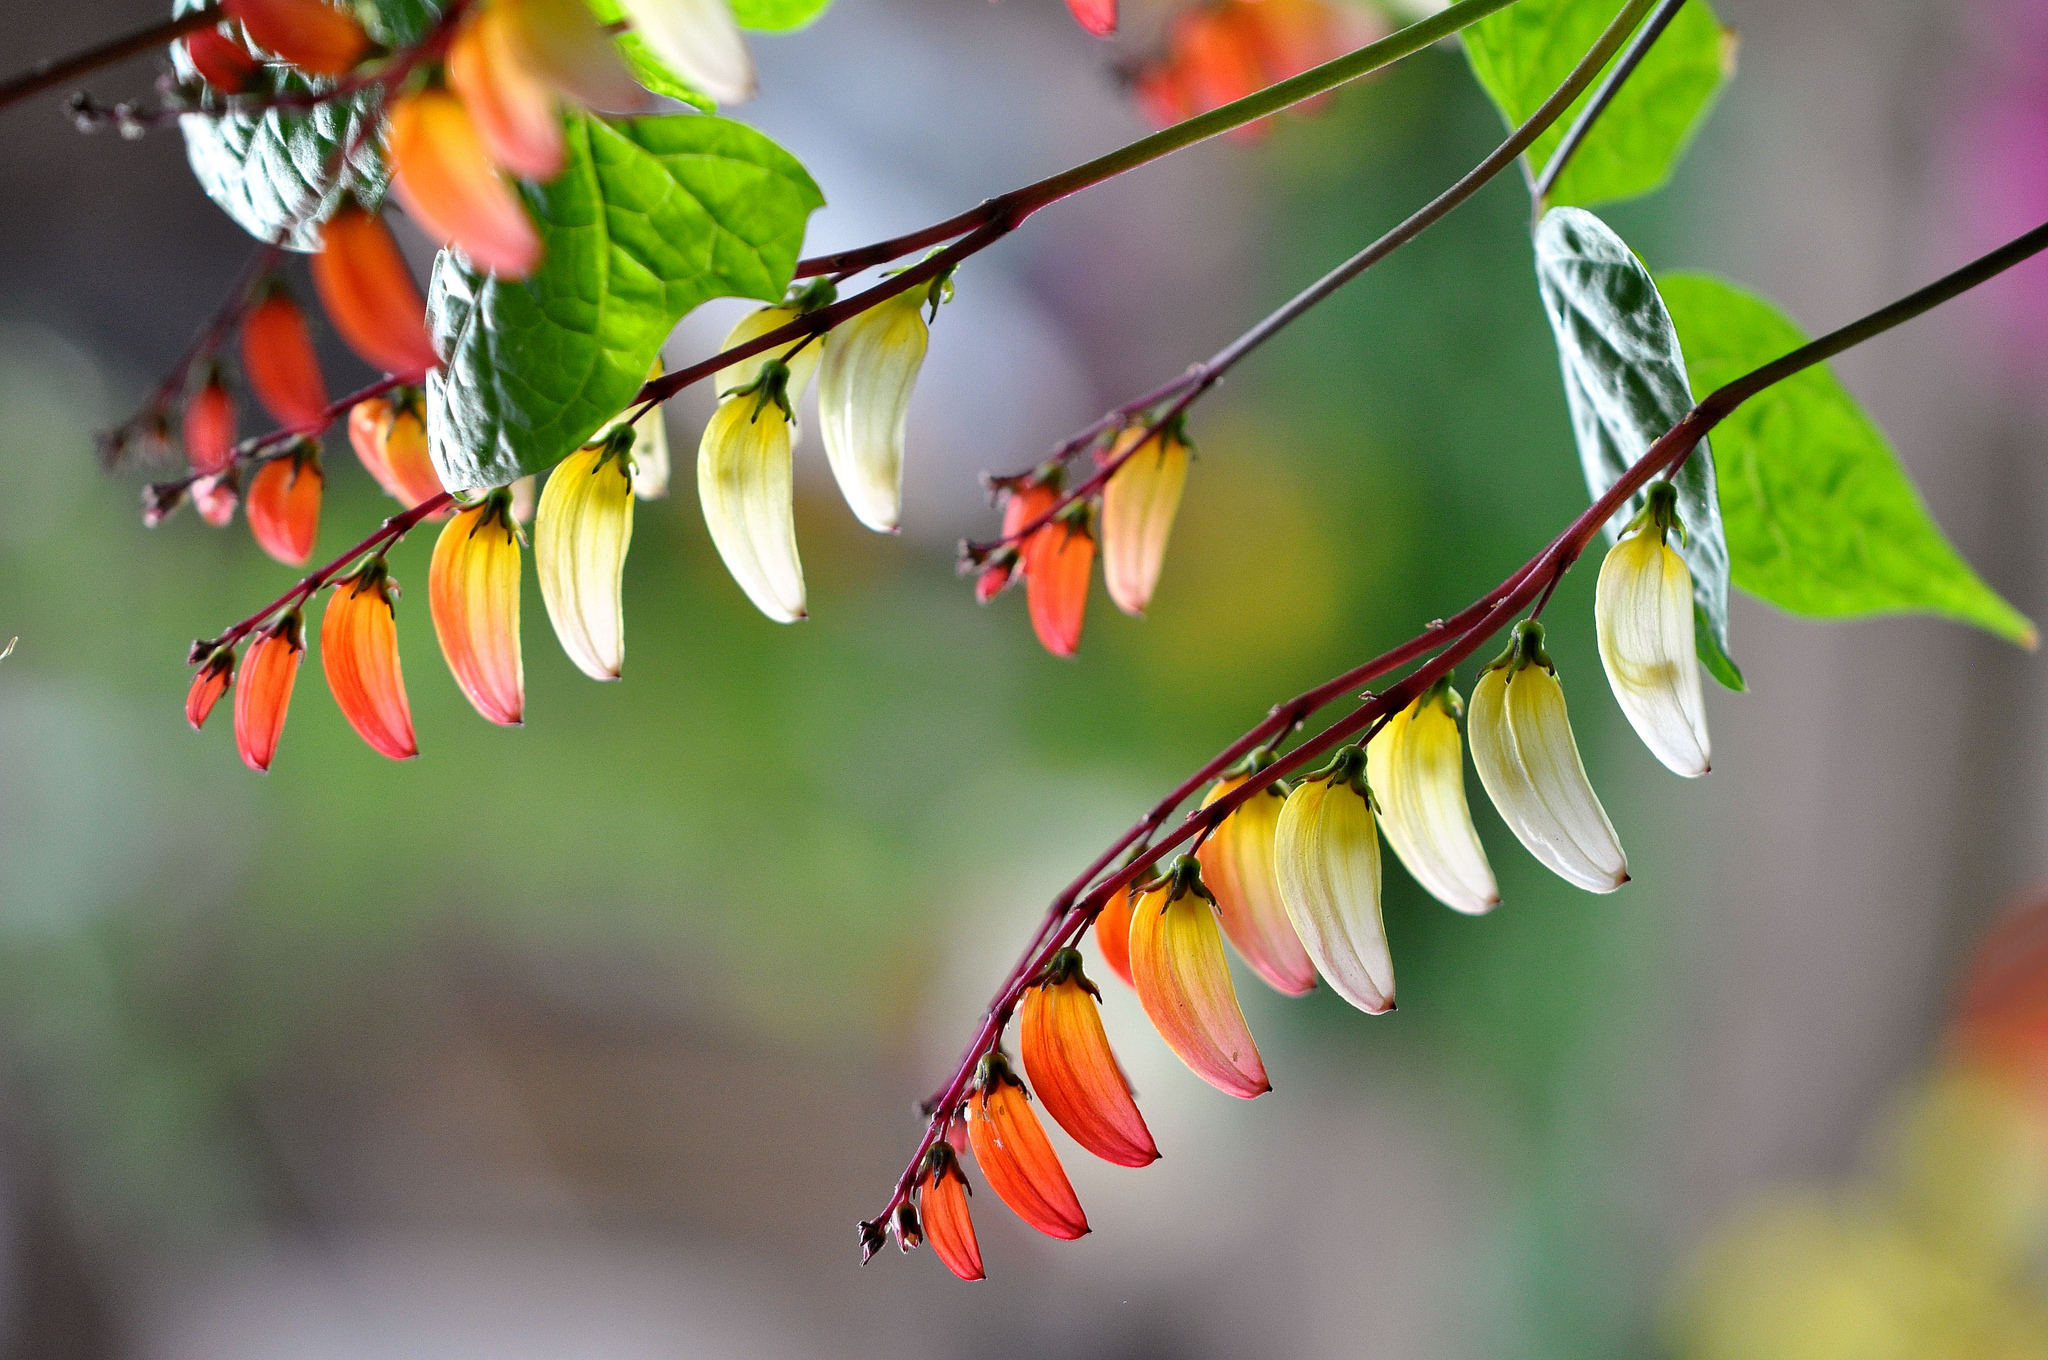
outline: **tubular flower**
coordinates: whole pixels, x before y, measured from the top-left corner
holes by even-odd
[[[1239,954],[1269,985],[1288,996],[1304,995],[1316,986],[1316,970],[1291,924],[1274,871],[1275,833],[1288,790],[1284,781],[1274,781],[1229,814],[1196,849],[1205,883],[1214,897],[1219,924]],[[1213,786],[1202,802],[1205,807],[1242,786],[1252,771],[1271,763],[1272,753],[1261,747],[1247,773],[1226,777]]]
[[[1543,628],[1532,620],[1517,625],[1509,648],[1487,668],[1474,688],[1468,725],[1474,763],[1486,790],[1509,827],[1536,858],[1566,880],[1595,893],[1613,892],[1629,879],[1625,856],[1612,826],[1588,780],[1572,734],[1565,700],[1552,663],[1543,646]]]
[[[537,572],[544,603],[561,645],[574,663],[594,680],[618,680],[623,660],[622,573],[632,534],[631,429],[615,430],[603,443],[584,446],[557,465],[543,488],[535,524],[534,548]]]
[[[1177,424],[1135,450],[1110,478],[1103,492],[1101,528],[1105,585],[1119,609],[1135,617],[1143,617],[1158,580],[1172,527],[1183,493],[1191,450]],[[1109,454],[1112,459],[1126,453],[1145,432],[1142,426],[1122,432]]]
[[[1014,547],[1003,547],[991,554],[977,576],[975,590],[977,603],[986,605],[1010,585],[1021,556]]]
[[[302,615],[293,609],[260,634],[247,651],[236,692],[235,733],[239,753],[246,766],[260,773],[268,772],[287,716],[295,677],[304,654]]]
[[[520,540],[512,519],[510,493],[500,488],[454,517],[443,529],[434,549],[429,578],[429,608],[444,657],[457,683],[479,713],[493,723],[514,727],[523,723],[523,662],[520,633]]]
[[[414,759],[418,753],[398,652],[392,594],[396,589],[382,555],[370,558],[358,571],[335,582],[323,617],[321,630],[322,666],[331,691],[350,726],[376,751],[394,760]]]
[[[1028,609],[1035,631],[1042,644],[1057,657],[1072,657],[1077,652],[1084,619],[1096,542],[1088,524],[1088,505],[1078,502],[1026,538],[1021,549]]]
[[[566,163],[566,147],[554,89],[525,61],[514,26],[517,21],[510,5],[492,4],[471,12],[449,48],[446,64],[447,80],[468,112],[485,153],[501,169],[516,176],[543,181],[554,179]]]
[[[240,22],[253,43],[307,72],[318,75],[337,76],[347,73],[369,52],[371,45],[368,35],[352,15],[324,0],[224,0],[225,11]]]
[[[310,260],[314,283],[330,322],[359,357],[375,368],[414,383],[439,363],[427,326],[424,300],[384,220],[348,197],[323,228],[322,247]]]
[[[232,460],[237,426],[234,402],[218,374],[214,372],[186,403],[182,418],[182,435],[188,461],[193,470],[204,475],[217,474],[227,468]]]
[[[877,532],[892,533],[899,531],[905,433],[910,399],[928,347],[929,330],[923,310],[931,290],[912,287],[841,324],[826,339],[819,377],[819,428],[832,471],[850,508],[862,523]]]
[[[244,373],[260,402],[283,425],[299,428],[316,428],[324,424],[328,393],[302,312],[282,287],[269,286],[243,319],[241,330],[241,354]]]
[[[720,104],[736,104],[750,99],[756,90],[754,67],[727,0],[620,0],[620,7],[652,52],[674,71]]]
[[[252,534],[260,546],[275,559],[289,566],[305,566],[311,558],[317,536],[324,480],[317,445],[301,440],[292,452],[266,461],[251,479],[246,498],[246,515]]]
[[[1598,582],[1595,611],[1600,655],[1616,699],[1640,738],[1661,762],[1681,777],[1699,777],[1710,770],[1710,748],[1695,650],[1692,581],[1687,564],[1666,542],[1674,527],[1682,533],[1676,514],[1676,491],[1668,481],[1652,483],[1645,506],[1604,559]]]
[[[431,87],[393,102],[387,135],[392,167],[392,186],[408,213],[441,242],[457,246],[477,267],[514,279],[527,277],[539,263],[543,245],[517,193],[499,175],[487,155],[475,125],[461,102],[444,88]]]
[[[1165,876],[1144,887],[1135,905],[1130,934],[1130,962],[1135,987],[1146,1014],[1169,1047],[1199,1077],[1228,1094],[1249,1100],[1271,1089],[1263,1064],[1239,1008],[1208,889],[1203,886],[1198,861],[1186,855],[1176,858]]]
[[[1107,1040],[1099,1012],[1099,992],[1083,973],[1079,952],[1067,948],[1055,954],[1042,981],[1025,993],[1020,1012],[1020,1049],[1025,1068],[1047,1113],[1085,1149],[1114,1164],[1133,1167],[1148,1165],[1160,1155]]]
[[[918,1202],[923,1232],[941,1262],[960,1279],[972,1282],[986,1277],[968,1206],[969,1188],[953,1147],[943,1140],[934,1144],[926,1155],[924,1172],[919,1182]]]
[[[212,527],[225,528],[231,523],[236,509],[240,502],[239,479],[233,468],[213,476],[200,478],[191,485],[191,499],[201,518]]]
[[[1117,890],[1102,907],[1095,920],[1093,929],[1103,962],[1128,985],[1135,987],[1131,969],[1130,946],[1133,906],[1131,889],[1126,886]]]
[[[400,387],[387,398],[375,398],[358,403],[351,409],[348,428],[351,445],[361,462],[386,492],[409,509],[442,493],[444,489],[431,460],[423,416],[421,394],[417,388]],[[448,512],[443,511],[430,518],[446,518]]]
[[[725,399],[704,430],[699,450],[698,485],[707,528],[729,572],[754,604],[773,621],[788,623],[807,618],[805,586],[795,538],[790,423],[785,385],[791,371],[775,361],[766,366],[757,385]]]
[[[1495,879],[1471,819],[1464,785],[1463,750],[1457,722],[1463,706],[1447,676],[1385,724],[1368,745],[1368,774],[1381,810],[1381,830],[1411,875],[1427,891],[1454,910],[1476,915],[1490,911],[1500,901]]]
[[[664,499],[668,495],[671,476],[671,458],[662,404],[657,403],[648,407],[632,424],[635,435],[633,447],[633,488],[635,496],[642,500]],[[628,413],[622,412],[594,435],[591,442],[602,442]],[[647,376],[649,381],[662,377],[664,370],[658,357]]]
[[[1097,37],[1110,37],[1116,32],[1118,19],[1118,0],[1067,0],[1067,6],[1075,19],[1090,34]]]
[[[713,390],[722,398],[759,384],[766,364],[780,361],[790,369],[784,394],[792,407],[800,400],[824,354],[822,339],[798,340],[737,361],[716,371]],[[730,350],[799,320],[807,309],[802,301],[757,308],[737,322],[722,342],[721,351]]]
[[[1023,553],[1015,541],[1022,528],[1047,513],[1058,501],[1057,484],[1049,482],[1032,481],[1004,489],[1002,535],[1007,545],[993,550],[977,580],[976,595],[979,603],[986,604],[1019,579],[1023,573]]]
[[[531,70],[549,82],[562,96],[592,109],[621,114],[644,112],[652,106],[652,98],[630,75],[610,38],[583,0],[493,0],[493,7],[504,11],[517,54]]]
[[[1288,796],[1275,832],[1275,869],[1287,912],[1305,948],[1335,992],[1369,1015],[1394,1010],[1394,975],[1381,914],[1381,861],[1371,793],[1365,781],[1367,757],[1363,749],[1353,744],[1339,749],[1326,767],[1307,778]]]
[[[1031,1108],[1025,1089],[1000,1052],[991,1052],[982,1059],[966,1107],[968,1136],[983,1175],[996,1194],[1030,1226],[1061,1240],[1075,1240],[1089,1231],[1086,1218],[1058,1158]]]
[[[246,92],[262,64],[237,40],[214,27],[198,30],[184,38],[186,55],[205,82],[221,93],[230,95]]]
[[[231,647],[212,652],[203,663],[195,676],[186,701],[186,716],[193,731],[201,730],[217,702],[232,684],[235,670],[235,655]]]

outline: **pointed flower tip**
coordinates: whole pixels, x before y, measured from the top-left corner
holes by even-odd
[[[631,541],[634,502],[628,455],[608,451],[607,444],[578,449],[556,467],[543,487],[534,530],[534,556],[544,604],[563,649],[585,674],[596,680],[617,680],[622,670],[624,644],[622,588],[623,567]]]
[[[1146,1014],[1169,1047],[1198,1076],[1225,1093],[1249,1100],[1271,1089],[1263,1063],[1239,1008],[1213,906],[1192,858],[1183,858],[1169,875],[1150,886],[1135,903],[1130,934],[1130,963],[1135,987]]]
[[[1023,1086],[998,1052],[983,1058],[976,1085],[966,1107],[968,1138],[985,1179],[1000,1198],[1030,1226],[1060,1240],[1074,1240],[1090,1231],[1085,1215],[1051,1144],[1031,1108]]]
[[[1321,975],[1342,998],[1371,1015],[1389,1008],[1394,994],[1394,971],[1381,913],[1381,867],[1378,831],[1370,794],[1361,776],[1362,754],[1346,759],[1355,747],[1342,749],[1328,768],[1329,777],[1307,779],[1288,795],[1275,829],[1275,871],[1290,920]]]

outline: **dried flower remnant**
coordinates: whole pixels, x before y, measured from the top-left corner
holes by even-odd
[[[344,75],[371,52],[371,42],[366,32],[351,14],[325,0],[222,0],[226,14],[240,21],[251,42],[306,72],[329,77]]]
[[[190,496],[194,507],[205,523],[215,528],[224,528],[231,524],[240,500],[239,476],[237,470],[231,468],[214,476],[198,478],[190,486]]]
[[[263,463],[250,480],[245,503],[247,520],[253,537],[268,554],[284,564],[303,568],[310,560],[317,538],[324,481],[317,445],[302,439],[288,452]]]
[[[1276,780],[1253,794],[1224,818],[1201,843],[1196,852],[1203,871],[1203,881],[1213,895],[1221,928],[1239,954],[1265,982],[1287,996],[1302,996],[1316,987],[1316,971],[1289,918],[1275,870],[1275,833],[1289,789],[1285,782]],[[1239,789],[1251,775],[1272,762],[1269,748],[1255,750],[1243,772],[1219,779],[1202,801],[1203,808]]]
[[[443,529],[434,549],[429,578],[429,608],[444,658],[459,686],[480,715],[494,723],[515,727],[523,722],[523,661],[520,631],[520,539],[513,521],[510,493],[502,489],[489,493],[480,504],[460,511]]]
[[[970,1282],[986,1277],[968,1205],[968,1185],[952,1145],[940,1140],[927,1153],[925,1171],[919,1183],[917,1201],[924,1232],[939,1260],[959,1278]],[[911,1241],[907,1234],[900,1240]]]
[[[1499,903],[1498,887],[1472,820],[1464,783],[1463,748],[1457,720],[1464,708],[1447,675],[1416,701],[1392,716],[1368,744],[1368,776],[1380,809],[1380,828],[1407,870],[1424,889],[1453,909],[1469,914],[1483,914]]]
[[[705,523],[726,568],[757,608],[773,621],[788,623],[807,618],[805,585],[795,537],[790,422],[786,388],[791,371],[778,361],[765,365],[756,384],[724,399],[703,432],[699,450],[698,484]]]
[[[1369,1015],[1394,1009],[1395,977],[1381,913],[1381,861],[1372,796],[1365,779],[1367,756],[1360,746],[1342,746],[1324,768],[1306,777],[1288,796],[1275,832],[1275,870],[1288,913],[1305,949],[1333,990]]]
[[[1023,1086],[999,1051],[982,1057],[966,1107],[967,1132],[977,1163],[991,1189],[1030,1226],[1062,1240],[1073,1240],[1089,1232],[1087,1220],[1060,1163],[1033,1111]]]
[[[524,278],[537,267],[544,247],[519,197],[490,161],[472,118],[456,96],[443,87],[429,87],[393,102],[386,136],[392,167],[392,188],[406,210],[431,236],[462,251],[478,268],[512,279]]]
[[[273,760],[289,708],[294,682],[304,653],[302,615],[293,609],[257,636],[247,649],[236,688],[235,733],[239,755],[248,767],[260,773],[267,772]]]
[[[631,478],[632,429],[617,428],[601,444],[587,445],[563,460],[549,475],[543,488],[535,522],[534,545],[537,575],[548,615],[564,651],[586,675],[599,680],[617,680],[621,675],[624,649],[622,583],[624,565],[632,536],[634,499]]]
[[[1272,1088],[1239,1006],[1209,892],[1203,884],[1197,859],[1184,855],[1176,858],[1164,876],[1145,886],[1134,906],[1130,936],[1130,961],[1135,988],[1145,1012],[1164,1041],[1196,1075],[1227,1094],[1249,1100]]]
[[[1080,954],[1069,948],[1053,956],[1042,979],[1025,993],[1019,1013],[1020,1055],[1040,1102],[1056,1122],[1085,1149],[1114,1164],[1138,1168],[1149,1164],[1160,1156],[1108,1041],[1099,1012],[1099,993],[1083,972]]]
[[[287,291],[275,282],[267,285],[242,321],[240,343],[243,372],[259,401],[283,426],[310,431],[325,426],[328,394],[304,316]]]
[[[194,731],[201,730],[218,701],[233,683],[236,659],[232,646],[212,651],[201,664],[188,693],[185,712],[189,724]]]
[[[1647,503],[1607,554],[1599,573],[1595,609],[1600,657],[1618,703],[1647,748],[1668,768],[1683,777],[1698,777],[1710,771],[1710,749],[1696,652],[1692,577],[1685,561],[1666,541],[1672,532],[1684,533],[1676,513],[1676,489],[1666,480],[1647,488]]]
[[[832,471],[846,501],[860,522],[877,532],[894,533],[900,529],[901,483],[909,403],[928,347],[929,331],[923,309],[943,285],[935,281],[930,287],[908,289],[838,325],[825,339],[819,378],[819,428]]]
[[[1105,585],[1113,601],[1127,614],[1143,618],[1155,589],[1182,496],[1192,450],[1177,423],[1133,449],[1145,432],[1143,425],[1121,432],[1104,461],[1129,455],[1107,482],[1102,497],[1101,533]]]
[[[410,760],[419,754],[398,652],[393,597],[396,589],[383,556],[373,556],[355,572],[336,581],[323,616],[321,632],[322,666],[332,694],[351,727],[375,750],[393,760]]]
[[[349,197],[323,227],[321,250],[311,258],[311,270],[317,291],[330,322],[355,353],[373,367],[413,383],[439,363],[427,328],[425,302],[386,223]]]

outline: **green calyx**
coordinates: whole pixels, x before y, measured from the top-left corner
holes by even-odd
[[[396,583],[391,580],[387,560],[381,553],[370,557],[351,575],[334,582],[334,587],[337,591],[347,586],[351,599],[373,589],[381,597],[388,607],[392,607],[397,590]]]
[[[1007,1059],[1000,1049],[993,1049],[978,1062],[973,1083],[976,1089],[986,1091],[1003,1084],[1023,1087],[1024,1083],[1016,1076]]]
[[[959,1178],[965,1183],[965,1177],[958,1164],[957,1156],[949,1142],[941,1137],[928,1149],[925,1155],[923,1168],[924,1174],[936,1183],[950,1176]]]
[[[829,276],[820,276],[792,285],[785,299],[785,304],[804,314],[820,309],[836,301],[838,296],[837,288]]]
[[[755,405],[749,422],[756,420],[771,403],[778,408],[786,421],[794,419],[787,391],[791,371],[787,363],[780,359],[771,358],[761,365],[758,377],[751,383],[724,394],[727,399],[753,398]]]
[[[1455,719],[1463,717],[1463,702],[1452,684],[1452,676],[1447,672],[1426,690],[1417,703],[1418,710],[1425,709],[1432,705],[1440,706]]]
[[[280,638],[287,642],[295,650],[303,650],[303,615],[299,609],[295,608],[282,615],[267,631],[269,636]]]
[[[633,423],[622,421],[614,426],[605,436],[600,446],[600,456],[590,469],[593,476],[616,460],[620,474],[630,479],[634,464],[631,452],[637,439]]]
[[[1307,777],[1305,782],[1322,782],[1334,787],[1347,787],[1369,801],[1374,801],[1366,778],[1367,759],[1363,745],[1354,743],[1340,747],[1332,756],[1328,764]]]
[[[1554,675],[1556,667],[1544,646],[1544,627],[1534,619],[1527,619],[1518,623],[1513,630],[1507,649],[1485,667],[1486,671],[1506,668],[1511,675],[1530,665],[1537,665]]]
[[[1046,964],[1039,977],[1036,986],[1050,987],[1072,982],[1099,999],[1100,991],[1083,972],[1083,960],[1080,952],[1070,946],[1056,951]]]
[[[1146,882],[1133,884],[1133,893],[1148,894],[1163,887],[1167,889],[1165,905],[1169,905],[1191,892],[1202,900],[1214,902],[1213,896],[1203,883],[1199,861],[1192,854],[1182,854],[1174,858],[1158,876]]]
[[[1657,480],[1645,489],[1646,502],[1642,510],[1633,517],[1623,531],[1623,536],[1655,529],[1660,542],[1664,542],[1675,528],[1682,542],[1686,541],[1686,531],[1677,511],[1677,490],[1669,480]]]
[[[512,511],[512,494],[509,486],[490,490],[476,504],[482,511],[470,528],[468,536],[472,538],[487,526],[502,527],[509,538],[519,534]]]

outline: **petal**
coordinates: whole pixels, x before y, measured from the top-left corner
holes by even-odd
[[[1531,664],[1513,672],[1505,666],[1485,671],[1474,689],[1468,727],[1474,763],[1482,782],[1508,826],[1536,858],[1566,880],[1592,892],[1612,892],[1628,879],[1625,859],[1612,828],[1587,779],[1572,736],[1560,685],[1542,666]]]
[[[429,580],[429,606],[443,655],[457,683],[479,713],[493,723],[515,727],[523,722],[523,662],[520,633],[520,542],[510,520],[509,497],[492,498],[455,516],[442,531],[433,554]]]
[[[191,493],[193,504],[204,521],[212,527],[223,528],[229,525],[240,502],[239,482],[233,471],[213,476],[200,478],[192,484]]]
[[[1169,881],[1143,894],[1135,905],[1130,938],[1130,961],[1136,991],[1149,1019],[1171,1049],[1199,1077],[1228,1094],[1250,1099],[1272,1088],[1239,1007],[1210,900],[1190,889],[1169,901],[1173,888]]]
[[[214,706],[234,680],[235,658],[231,648],[216,653],[206,661],[195,676],[187,697],[186,710],[188,722],[195,732],[202,729]]]
[[[1142,618],[1154,593],[1184,487],[1189,463],[1189,448],[1183,440],[1169,435],[1149,440],[1112,475],[1103,492],[1101,532],[1105,583],[1111,597],[1125,613]],[[1121,455],[1144,431],[1140,428],[1125,431],[1111,451],[1111,457]]]
[[[1643,742],[1670,770],[1684,777],[1699,777],[1710,769],[1710,750],[1695,648],[1692,582],[1688,567],[1655,530],[1645,527],[1617,543],[1607,554],[1599,576],[1595,612],[1601,659],[1618,703]]]
[[[292,613],[250,645],[242,666],[235,704],[235,732],[238,750],[245,764],[258,772],[267,772],[274,757],[288,711],[295,677],[304,654],[298,614]]]
[[[240,21],[251,42],[309,73],[338,77],[352,69],[369,51],[371,41],[359,23],[350,15],[325,0],[223,0],[227,14]]]
[[[1270,785],[1227,816],[1197,849],[1205,884],[1214,897],[1219,924],[1241,957],[1271,986],[1290,997],[1304,995],[1316,986],[1316,971],[1290,921],[1274,869],[1275,832],[1286,796],[1282,790]],[[1205,807],[1244,784],[1244,776],[1220,780],[1202,801]]]
[[[928,347],[928,327],[923,314],[925,291],[914,287],[841,324],[828,336],[819,376],[819,428],[835,478],[850,508],[865,526],[890,534],[899,530],[902,468],[909,402]]]
[[[239,41],[216,27],[199,29],[184,39],[186,55],[205,82],[223,94],[237,94],[247,91],[262,65]]]
[[[598,447],[579,448],[554,469],[543,488],[535,522],[534,547],[539,584],[548,615],[564,651],[591,679],[619,679],[623,660],[622,573],[632,534],[633,502],[630,474],[624,460]]]
[[[1133,1099],[1105,1034],[1096,998],[1076,975],[1027,990],[1020,1010],[1020,1050],[1025,1069],[1045,1110],[1081,1146],[1112,1164],[1135,1167],[1147,1165],[1160,1156],[1148,1128]]]
[[[632,482],[635,496],[642,500],[664,499],[668,495],[671,478],[671,459],[663,406],[658,403],[645,410],[633,423],[635,438],[631,451],[633,461]],[[622,411],[598,430],[588,443],[602,443],[628,412]],[[649,381],[662,377],[664,369],[658,356],[647,375]]]
[[[526,66],[549,81],[563,95],[587,107],[611,114],[646,113],[653,105],[653,99],[632,78],[613,43],[582,0],[493,0],[493,9],[502,11]]]
[[[394,408],[392,418],[383,435],[383,457],[392,481],[391,494],[409,509],[444,493],[445,489],[432,462],[422,411],[415,404],[400,404]],[[429,518],[445,518],[448,512],[442,511]]]
[[[1130,962],[1130,934],[1133,915],[1132,893],[1128,887],[1119,889],[1103,906],[1093,925],[1093,932],[1104,963],[1128,985],[1134,986]]]
[[[426,324],[424,299],[383,219],[349,199],[323,227],[322,249],[312,257],[311,272],[327,316],[347,344],[372,367],[414,382],[439,363]]]
[[[795,340],[736,362],[718,370],[714,378],[714,390],[721,397],[753,385],[760,379],[764,366],[771,360],[783,361],[791,371],[786,383],[786,397],[794,407],[808,385],[823,357],[825,341],[821,338],[809,341]],[[735,324],[720,346],[721,353],[779,329],[799,319],[804,314],[795,306],[777,305],[755,309]]]
[[[233,399],[217,378],[209,381],[187,402],[182,417],[182,436],[188,461],[195,471],[207,475],[217,474],[226,468],[232,459],[237,425]]]
[[[566,147],[554,88],[528,65],[512,28],[514,20],[508,6],[498,2],[475,12],[463,23],[447,54],[447,82],[460,98],[487,157],[508,174],[541,181],[552,180],[566,164]]]
[[[727,0],[620,0],[620,5],[638,33],[657,57],[719,104],[736,104],[751,98],[756,89],[754,67]]]
[[[1097,37],[1108,37],[1114,34],[1117,28],[1118,10],[1117,0],[1067,0],[1068,9],[1078,23],[1090,34]]]
[[[1473,915],[1487,913],[1500,901],[1495,879],[1471,818],[1465,791],[1462,746],[1451,693],[1449,704],[1440,696],[1425,696],[1392,717],[1368,745],[1368,779],[1381,807],[1380,828],[1410,874],[1427,891],[1453,909]]]
[[[1040,643],[1056,656],[1071,657],[1077,652],[1085,614],[1095,543],[1085,524],[1057,520],[1033,532],[1023,545],[1022,554],[1028,611]]]
[[[396,101],[391,109],[387,134],[392,170],[392,188],[410,215],[435,239],[458,246],[478,268],[516,279],[529,275],[539,262],[543,246],[518,195],[498,174],[486,154],[475,125],[459,100],[445,89],[430,88]]]
[[[1394,975],[1380,908],[1381,871],[1378,835],[1369,797],[1355,780],[1355,771],[1305,781],[1290,792],[1278,822],[1275,845],[1276,872],[1288,913],[1305,948],[1332,989],[1361,1010],[1373,1015],[1394,1009]]]
[[[383,559],[375,557],[358,572],[336,583],[322,618],[321,639],[323,670],[337,704],[353,729],[375,750],[394,760],[413,759],[418,753],[398,652],[394,613]]]
[[[707,528],[729,572],[754,604],[774,622],[793,622],[807,617],[804,581],[795,536],[789,423],[776,406],[747,395],[724,400],[704,430],[699,452],[698,487]]]
[[[925,1235],[938,1258],[960,1279],[970,1281],[984,1279],[985,1273],[969,1210],[967,1183],[948,1145],[941,1143],[934,1148],[936,1159],[921,1181],[918,1202]]]
[[[998,1074],[977,1087],[966,1105],[969,1140],[985,1179],[998,1196],[1031,1227],[1062,1240],[1074,1240],[1090,1231],[1086,1219],[1061,1164],[1034,1113],[1022,1086],[1002,1064]]]
[[[243,318],[240,341],[244,375],[264,407],[283,425],[307,430],[325,425],[328,393],[303,315],[288,295],[278,290],[267,293]]]
[[[324,479],[316,453],[302,456],[286,455],[264,463],[250,481],[245,502],[247,518],[253,537],[269,555],[287,565],[303,567],[309,562],[316,543]]]

